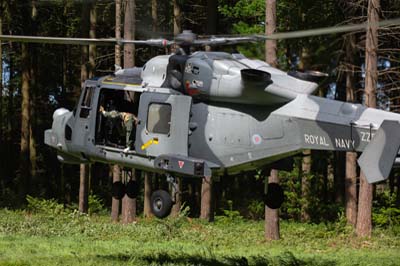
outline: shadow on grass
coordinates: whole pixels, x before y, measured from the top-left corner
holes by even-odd
[[[296,258],[290,251],[277,256],[251,256],[247,257],[237,256],[223,256],[219,257],[215,256],[209,256],[181,253],[170,254],[166,253],[156,253],[153,255],[145,255],[141,256],[133,255],[134,256],[120,254],[103,256],[98,256],[98,258],[109,260],[116,262],[140,261],[147,265],[147,264],[156,265],[184,265],[219,266],[274,266],[278,265],[289,266],[335,266],[337,262],[318,257],[303,259]]]

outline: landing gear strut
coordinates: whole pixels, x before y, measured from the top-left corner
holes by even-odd
[[[165,218],[171,213],[172,207],[175,202],[176,196],[179,192],[179,186],[178,186],[176,178],[168,174],[167,175],[167,182],[169,182],[171,187],[172,197],[167,191],[163,190],[158,190],[152,193],[151,198],[151,209],[154,215],[159,218]]]

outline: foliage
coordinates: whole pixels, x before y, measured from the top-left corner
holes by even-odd
[[[47,199],[35,198],[33,197],[28,195],[26,199],[28,203],[27,210],[33,213],[39,213],[47,215],[57,215],[65,213],[67,211],[62,204],[57,203],[57,201],[53,199],[45,200]]]
[[[90,194],[88,198],[88,210],[90,214],[107,214],[107,210],[104,205],[103,200],[98,196],[94,194]]]
[[[247,208],[249,217],[250,218],[254,220],[264,219],[265,213],[265,205],[263,201],[255,200],[251,200],[250,203]]]
[[[400,208],[396,204],[396,196],[388,191],[384,191],[386,192],[379,194],[374,203],[373,214],[372,220],[374,225],[381,227],[391,227],[400,225]]]

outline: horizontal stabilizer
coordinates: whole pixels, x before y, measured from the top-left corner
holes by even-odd
[[[361,169],[364,173],[367,179],[368,183],[375,183],[387,179],[389,175],[394,162],[397,156],[400,145],[400,125],[398,121],[385,120],[375,135],[365,149],[358,160],[358,163]]]

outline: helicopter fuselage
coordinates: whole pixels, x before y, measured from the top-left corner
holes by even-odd
[[[225,100],[229,95],[221,97],[212,94],[211,83],[207,95],[190,95],[180,90],[160,86],[168,78],[168,74],[156,84],[136,83],[133,79],[125,80],[117,76],[110,76],[95,80],[90,80],[85,83],[77,108],[72,112],[62,109],[57,110],[53,116],[53,129],[45,131],[45,143],[57,149],[59,160],[66,163],[91,163],[96,161],[111,164],[117,164],[139,169],[182,176],[196,177],[228,175],[262,168],[281,159],[300,152],[305,149],[352,151],[364,151],[384,122],[389,120],[400,121],[400,115],[375,109],[367,108],[358,104],[346,103],[300,93],[294,89],[285,95],[274,92],[279,86],[274,77],[266,83],[275,83],[271,93],[278,96],[273,102],[261,98],[257,104],[248,104],[249,95],[231,95],[232,102]],[[126,152],[124,141],[125,137],[115,132],[100,112],[100,108],[130,113],[137,117],[137,122],[133,136],[134,145]],[[385,166],[393,163],[398,151],[399,140],[387,145],[386,140],[379,144],[394,147],[394,154],[384,158],[389,161]],[[146,68],[157,74],[166,75],[149,63]],[[245,82],[239,80],[234,82],[234,86],[243,86],[242,91],[248,90]],[[215,75],[215,79],[221,81],[221,76]],[[190,72],[197,64],[192,63]],[[384,156],[383,151],[377,154]],[[236,76],[244,73],[239,71]]]

